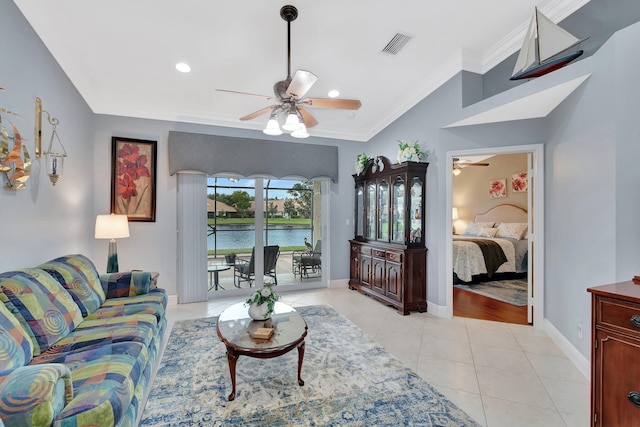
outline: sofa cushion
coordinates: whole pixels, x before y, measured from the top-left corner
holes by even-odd
[[[20,314],[19,320],[23,322],[23,326],[30,329],[35,340],[34,345],[34,354],[39,354],[47,349],[62,337],[68,335],[82,320],[81,311],[68,292],[53,277],[43,270],[39,269],[21,269],[0,274],[0,289],[6,297]]]
[[[71,295],[80,308],[84,317],[96,310],[106,299],[97,270],[91,260],[80,254],[76,254],[59,257],[36,267],[43,269],[53,276]]]
[[[60,355],[54,362],[62,363],[70,369],[73,384],[74,396],[70,403],[64,408],[58,417],[64,426],[85,426],[108,427],[119,425],[125,416],[125,412],[132,400],[137,385],[141,380],[148,365],[148,350],[143,344],[136,342],[124,342],[98,346],[86,350]]]
[[[117,298],[107,299],[100,308],[85,319],[91,319],[106,318],[141,313],[154,314],[159,321],[164,316],[167,303],[167,296],[162,290],[153,290],[148,294],[131,297]]]
[[[121,342],[139,342],[148,347],[157,333],[157,322],[154,316],[146,314],[124,316],[117,318],[90,320],[85,320],[73,332],[62,338],[46,351],[39,355],[34,357],[32,363],[49,363],[56,362],[60,356],[101,346]]]
[[[26,365],[33,358],[33,343],[29,335],[20,323],[9,311],[5,304],[0,303],[0,370],[4,370],[11,369]]]

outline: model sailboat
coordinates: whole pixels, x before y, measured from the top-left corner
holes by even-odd
[[[524,79],[542,76],[566,65],[583,54],[583,50],[568,51],[587,39],[580,40],[554,23],[536,8],[534,16],[531,21],[526,34],[524,42],[517,59],[513,74],[510,80]]]

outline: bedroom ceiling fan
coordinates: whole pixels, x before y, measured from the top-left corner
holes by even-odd
[[[268,135],[281,135],[283,131],[291,132],[291,137],[304,138],[309,136],[307,128],[315,126],[319,123],[306,108],[323,108],[353,110],[359,109],[361,105],[360,100],[325,98],[303,98],[317,80],[317,76],[309,71],[298,69],[292,79],[291,74],[291,22],[297,18],[298,12],[296,7],[287,4],[280,9],[280,15],[287,23],[288,36],[287,41],[287,75],[286,79],[275,83],[273,87],[275,97],[223,89],[215,89],[218,91],[263,97],[270,100],[276,100],[276,104],[266,107],[240,118],[243,121],[251,120],[264,114],[270,113],[270,117],[263,132]],[[278,116],[287,117],[281,129]]]
[[[462,170],[463,167],[472,166],[489,166],[490,164],[488,163],[472,162],[462,159],[457,158],[453,158],[453,166],[452,173],[456,176],[460,174]]]

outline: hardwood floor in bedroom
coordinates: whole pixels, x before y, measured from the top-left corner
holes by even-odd
[[[455,316],[510,323],[527,325],[527,306],[519,307],[454,287],[453,292],[453,315]]]

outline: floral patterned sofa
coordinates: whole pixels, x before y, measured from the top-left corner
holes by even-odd
[[[155,362],[159,355],[167,322],[165,315],[167,300],[164,290],[154,288],[149,272],[125,272],[99,275],[93,263],[84,255],[67,255],[32,268],[26,268],[0,274],[0,353],[0,425],[13,426],[133,426],[136,422]]]

